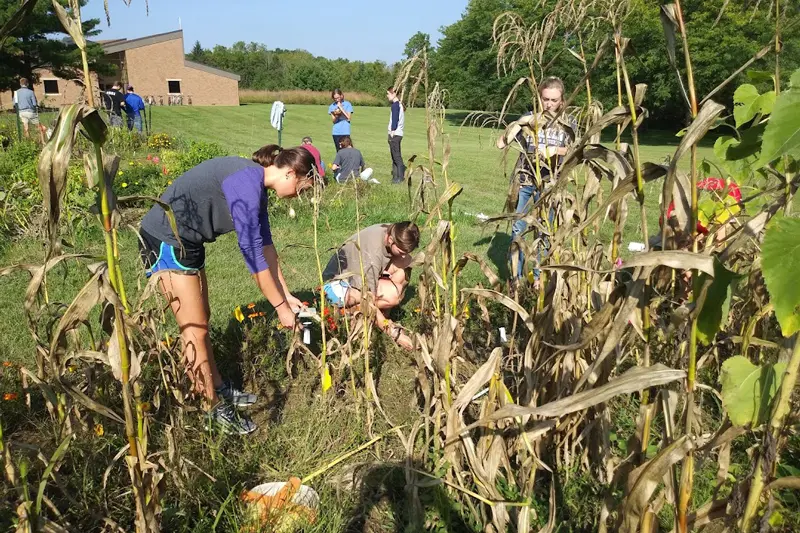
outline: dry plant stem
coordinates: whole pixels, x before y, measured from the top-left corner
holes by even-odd
[[[694,454],[690,450],[684,461],[682,471],[677,513],[679,533],[688,533],[688,509],[692,491],[694,472]],[[689,357],[687,377],[687,413],[685,430],[687,435],[691,435],[693,426],[694,394],[696,378],[697,346],[697,318],[700,313],[695,313],[692,319],[689,347]],[[680,0],[675,0],[675,12],[682,39],[692,120],[697,116],[698,108],[695,85],[687,34]],[[697,193],[697,147],[695,143],[691,147],[690,175],[691,207],[690,228],[693,239],[693,250],[696,254],[698,250],[697,234],[698,202]],[[692,278],[696,280],[699,273],[695,270]]]
[[[741,530],[746,533],[750,530],[759,507],[762,497],[768,495],[764,493],[765,478],[773,474],[772,471],[777,463],[777,451],[772,464],[765,464],[764,457],[770,446],[777,446],[777,442],[789,411],[791,398],[794,391],[800,366],[800,336],[795,335],[793,352],[789,363],[783,376],[779,392],[773,403],[770,419],[764,438],[764,444],[758,458],[751,482],[750,488],[744,514],[742,519]],[[769,467],[769,471],[764,470]]]
[[[620,215],[621,201],[616,203],[616,210],[617,216],[615,220],[614,229],[612,240],[611,259],[612,265],[615,264],[619,256],[619,247],[621,240],[621,232],[622,230],[620,222],[621,218]],[[618,32],[615,35],[615,58],[616,72],[617,94],[617,106],[621,108],[623,104],[622,89],[622,80],[620,62],[620,36]],[[615,146],[617,151],[621,151],[621,143],[622,125],[617,123],[617,133],[615,141]]]
[[[141,468],[146,459],[143,412],[141,405],[138,386],[136,388],[135,397],[136,409],[132,409],[130,374],[131,362],[124,317],[121,309],[115,307],[115,329],[120,355],[123,409],[125,421],[125,429],[129,447],[128,467],[132,483],[137,517],[136,524],[139,531],[157,530],[157,526],[150,523],[145,514],[147,489],[143,489],[143,477]],[[100,211],[103,225],[108,273],[114,290],[119,294],[125,293],[121,277],[117,252],[113,237],[111,203],[113,191],[104,175],[99,179],[100,195]],[[99,169],[103,169],[102,149],[100,143],[95,143],[95,155]]]
[[[328,371],[327,366],[327,338],[324,317],[325,319],[326,301],[324,291],[323,271],[321,265],[318,240],[318,230],[319,206],[321,199],[319,183],[315,178],[314,189],[314,206],[313,217],[314,239],[314,250],[318,273],[318,278],[320,285],[319,293],[320,303],[320,311],[323,319],[321,323],[322,350],[321,359],[321,367],[322,397],[325,398],[326,393],[325,376]]]
[[[617,41],[618,53],[631,115],[631,120],[634,154],[634,163],[637,181],[637,198],[639,202],[641,219],[642,235],[645,245],[649,247],[649,239],[645,207],[645,195],[639,147],[636,104],[625,62],[621,36],[618,34]],[[648,279],[645,283],[644,303],[641,310],[643,329],[645,339],[642,366],[650,367],[650,314],[649,303],[650,284]],[[649,439],[653,410],[650,404],[649,390],[642,390],[641,395],[641,404],[644,409],[644,418],[640,446],[640,459],[644,461]]]

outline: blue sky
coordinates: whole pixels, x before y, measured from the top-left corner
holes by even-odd
[[[459,20],[469,0],[403,0],[394,3],[376,0],[325,1],[321,0],[149,0],[149,17],[146,13],[144,0],[133,0],[128,8],[122,0],[109,0],[111,27],[107,26],[101,0],[91,0],[82,10],[82,18],[101,18],[102,39],[131,38],[177,30],[180,17],[187,52],[197,39],[206,49],[218,44],[228,46],[237,41],[264,43],[268,48],[305,49],[313,54],[333,58],[341,57],[353,60],[380,60],[390,63],[400,59],[406,42],[417,31],[429,33],[434,44],[440,37],[438,29]]]

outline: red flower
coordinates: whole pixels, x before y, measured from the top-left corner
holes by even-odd
[[[149,161],[153,160],[152,159],[152,155],[150,154],[148,154],[146,159]]]
[[[162,168],[163,174],[167,175],[169,174],[168,170],[166,166],[165,166]]]

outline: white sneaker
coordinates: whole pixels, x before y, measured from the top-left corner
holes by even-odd
[[[361,172],[360,176],[363,181],[370,181],[370,177],[371,178],[373,173],[373,169],[371,168],[367,168],[362,171]]]

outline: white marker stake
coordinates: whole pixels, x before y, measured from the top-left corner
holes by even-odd
[[[502,342],[507,342],[507,338],[506,331],[505,327],[501,327],[499,328],[500,338]]]
[[[311,333],[309,328],[310,322],[303,322],[304,327],[303,336],[303,340],[304,344],[309,345],[311,341]]]

